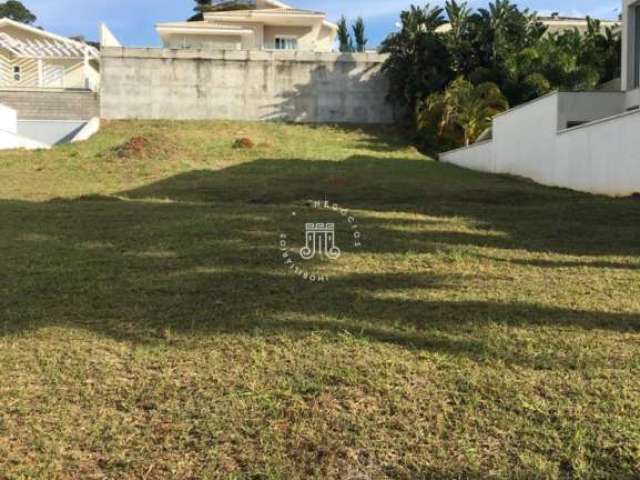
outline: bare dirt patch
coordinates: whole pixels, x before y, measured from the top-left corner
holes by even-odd
[[[234,148],[239,149],[245,149],[249,150],[254,148],[255,144],[251,139],[247,137],[237,139],[234,143]]]
[[[137,160],[153,158],[165,158],[176,152],[178,148],[174,142],[166,136],[162,135],[149,135],[145,136],[135,136],[123,143],[109,150],[109,157],[125,160]]]

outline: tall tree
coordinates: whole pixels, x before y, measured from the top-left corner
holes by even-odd
[[[491,0],[486,8],[471,12],[466,0],[446,0],[444,9],[412,6],[401,14],[401,30],[388,36],[382,45],[382,52],[390,54],[382,69],[390,80],[389,97],[396,105],[405,109],[408,118],[413,120],[422,145],[449,146],[473,141],[495,108],[502,108],[499,93],[514,107],[555,89],[572,91],[593,89],[599,84],[620,76],[621,44],[620,34],[616,30],[604,29],[599,21],[587,18],[587,31],[583,35],[576,29],[550,34],[535,14],[526,9],[519,9],[512,0]],[[450,29],[440,29],[445,11]],[[499,100],[492,106],[482,102],[491,98]],[[438,124],[436,129],[426,126]],[[430,96],[440,91],[442,95]]]
[[[360,52],[365,52],[368,41],[365,36],[365,25],[364,21],[362,17],[358,17],[352,27],[354,37],[355,41],[355,51]]]
[[[354,46],[345,16],[342,16],[338,23],[338,29],[337,34],[339,42],[339,48],[340,52],[349,53],[354,51]]]
[[[445,38],[435,30],[445,23],[442,8],[428,5],[424,7],[411,6],[409,10],[401,12],[401,30],[392,34],[382,43],[381,51],[390,55],[382,68],[390,81],[389,98],[405,111],[407,120],[414,124],[417,104],[432,93],[442,90],[454,77],[451,67],[451,61]]]
[[[452,68],[460,75],[468,75],[475,68],[470,25],[471,11],[466,1],[448,0],[445,5],[445,9],[451,30],[447,33],[447,43],[452,59]]]
[[[9,0],[3,3],[0,3],[0,18],[6,18],[31,25],[37,20],[37,17],[21,2],[17,0]]]

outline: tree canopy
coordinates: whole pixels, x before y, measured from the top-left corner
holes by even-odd
[[[0,3],[0,18],[8,18],[12,20],[31,25],[38,19],[23,3],[18,0],[9,0],[3,3]]]
[[[455,99],[467,101],[472,98],[473,87],[492,85],[504,96],[510,106],[516,106],[556,89],[565,90],[582,90],[595,88],[598,84],[620,77],[621,39],[619,33],[609,28],[603,29],[598,20],[587,18],[587,32],[582,34],[576,29],[550,34],[534,12],[519,8],[509,0],[494,0],[486,7],[473,11],[467,1],[447,0],[444,8],[428,5],[422,7],[412,6],[401,14],[401,29],[384,40],[381,51],[391,55],[383,67],[391,82],[389,97],[406,111],[407,118],[422,136],[431,140],[447,130],[433,123],[431,132],[424,134],[428,123],[425,119],[432,118],[438,104]],[[475,134],[466,136],[468,141],[472,141]],[[439,97],[429,97],[438,93],[446,94]],[[452,90],[446,95],[450,82]]]
[[[337,34],[340,52],[346,53],[361,52],[365,52],[368,41],[366,37],[366,26],[362,17],[358,17],[352,25],[350,30],[346,17],[342,16],[338,23],[338,29]]]
[[[365,52],[368,41],[365,35],[365,29],[366,29],[364,21],[362,17],[358,17],[352,26],[352,29],[354,37],[354,47],[356,52]]]
[[[200,21],[204,20],[203,14],[207,12],[243,10],[247,10],[255,8],[255,0],[194,0],[196,4],[194,8],[195,14],[187,20],[190,21]]]
[[[340,52],[346,53],[354,51],[354,46],[348,26],[346,17],[342,16],[338,23],[338,27],[337,36],[339,44],[339,48]]]

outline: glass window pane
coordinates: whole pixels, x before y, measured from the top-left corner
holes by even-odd
[[[296,50],[297,48],[297,39],[293,38],[276,38],[275,41],[275,47],[276,49],[285,50]]]

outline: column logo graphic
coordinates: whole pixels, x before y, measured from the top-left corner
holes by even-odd
[[[305,260],[310,260],[316,257],[316,253],[322,255],[331,260],[337,260],[341,254],[340,248],[336,246],[335,223],[307,223],[305,227],[305,245],[300,251],[301,258]]]
[[[354,253],[362,247],[359,221],[349,210],[329,201],[310,201],[305,208],[291,213],[293,217],[302,221],[289,227],[292,231],[288,233],[281,232],[279,238],[279,248],[284,266],[289,269],[291,273],[305,280],[313,282],[325,282],[329,280],[330,264],[340,260],[345,254]]]

